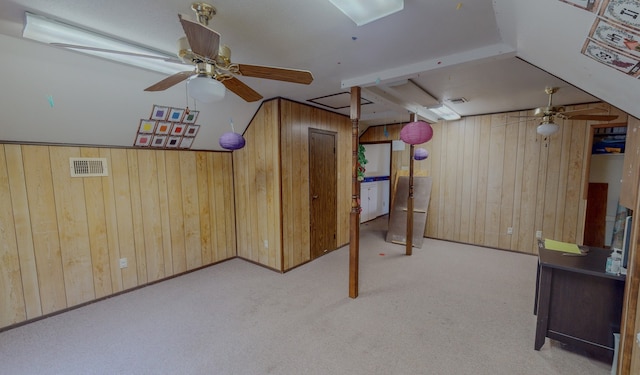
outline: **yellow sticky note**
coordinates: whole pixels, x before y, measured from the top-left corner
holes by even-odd
[[[549,239],[545,239],[544,244],[546,249],[564,252],[566,253],[581,254],[581,252],[579,248],[576,244],[557,241]]]

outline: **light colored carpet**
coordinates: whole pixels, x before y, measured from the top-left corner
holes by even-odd
[[[354,300],[348,298],[348,247],[344,247],[283,275],[237,259],[0,333],[0,374],[435,374],[523,374],[567,375],[610,374],[608,365],[568,351],[549,339],[541,351],[534,351],[535,317],[532,312],[537,257],[429,239],[409,257],[404,256],[404,247],[384,242],[386,217],[361,226],[360,296]]]

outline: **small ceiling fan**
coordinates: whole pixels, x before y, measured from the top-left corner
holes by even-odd
[[[555,117],[565,120],[581,120],[604,121],[610,121],[616,119],[617,115],[596,114],[607,110],[604,108],[592,108],[568,111],[562,106],[553,106],[552,99],[554,93],[558,91],[558,88],[552,87],[547,87],[544,92],[549,95],[549,98],[547,106],[535,108],[532,115],[522,116],[512,116],[520,118],[540,118],[541,120],[537,130],[538,133],[546,137],[554,133],[559,130],[559,126],[554,121]]]
[[[610,121],[615,119],[619,116],[615,115],[597,114],[595,113],[606,111],[604,108],[592,108],[569,111],[566,111],[564,106],[553,106],[552,100],[553,94],[557,92],[559,88],[551,87],[545,88],[545,93],[549,95],[549,98],[547,106],[535,108],[533,111],[533,115],[519,117],[530,117],[541,118],[545,121],[553,121],[554,117],[566,120],[582,120],[605,121]]]
[[[186,36],[179,41],[180,49],[178,56],[186,63],[196,65],[194,70],[180,72],[170,76],[146,88],[145,91],[163,91],[189,78],[188,84],[194,85],[196,98],[199,91],[218,90],[215,86],[222,88],[222,95],[224,95],[224,90],[219,83],[246,101],[251,102],[262,99],[261,95],[240,80],[236,76],[254,77],[303,84],[310,84],[313,80],[312,73],[305,70],[232,63],[230,47],[220,44],[220,34],[207,26],[209,21],[216,13],[216,9],[210,4],[197,2],[192,4],[192,8],[196,14],[198,22],[191,21],[178,16]],[[208,93],[215,96],[215,92]]]

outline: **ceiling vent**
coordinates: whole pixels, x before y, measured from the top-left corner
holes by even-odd
[[[460,104],[468,102],[468,100],[463,97],[459,97],[461,98],[455,98],[447,99],[448,102],[452,104]]]
[[[108,176],[107,165],[107,158],[70,158],[70,163],[71,177],[85,177]]]

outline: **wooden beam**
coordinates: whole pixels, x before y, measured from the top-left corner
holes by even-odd
[[[357,173],[359,165],[358,161],[359,139],[359,121],[361,113],[360,109],[361,91],[361,87],[351,87],[351,106],[352,138],[352,200],[350,216],[350,240],[349,273],[349,298],[357,298],[358,294],[359,256],[360,195],[360,183],[357,177]]]

